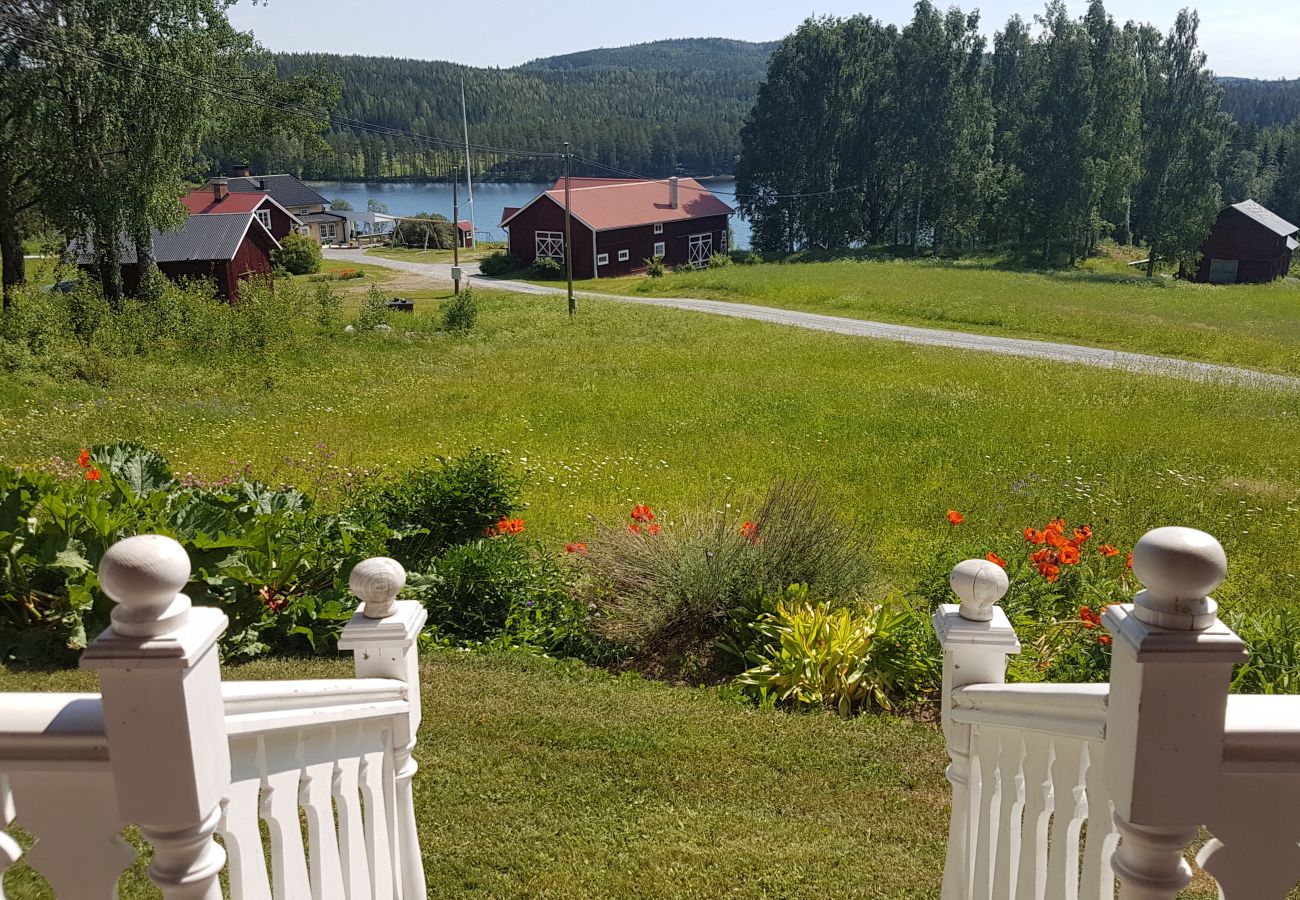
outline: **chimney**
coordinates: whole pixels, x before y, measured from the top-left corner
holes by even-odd
[[[222,201],[228,194],[228,179],[224,176],[219,175],[211,179],[211,185],[215,203]]]
[[[673,176],[669,178],[670,198],[670,208],[675,209],[679,208],[679,180],[677,176]]]
[[[235,177],[248,177],[250,174],[250,170],[249,165],[245,163],[246,164],[238,164],[233,167]]]

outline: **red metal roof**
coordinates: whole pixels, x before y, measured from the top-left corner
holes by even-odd
[[[591,187],[612,184],[634,183],[645,179],[629,178],[570,177],[570,190],[582,187]],[[564,190],[564,178],[560,176],[551,190]]]
[[[579,188],[572,185],[580,179],[571,179],[570,202],[573,215],[595,231],[602,231],[731,214],[735,211],[693,178],[680,178],[678,182],[678,207],[670,206],[670,186],[667,180],[581,179],[585,184]],[[557,187],[541,194],[563,207],[565,196],[562,178]]]
[[[473,226],[470,220],[461,220],[457,222],[458,229],[463,232],[467,232],[472,231]]]
[[[180,198],[190,215],[236,213],[250,213],[259,208],[268,195],[260,192],[230,192],[219,202],[215,200],[211,188],[199,188]]]

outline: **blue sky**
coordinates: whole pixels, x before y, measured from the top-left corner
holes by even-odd
[[[618,46],[671,37],[723,36],[755,41],[780,39],[810,14],[848,15],[860,12],[901,25],[911,17],[910,0],[853,3],[842,0],[819,0],[815,5],[777,0],[658,0],[652,3],[615,0],[337,0],[240,0],[231,17],[239,28],[253,31],[264,45],[275,50],[307,50],[448,60],[479,66],[512,66],[533,58],[604,46]],[[1201,42],[1216,73],[1261,78],[1300,77],[1300,18],[1280,0],[1206,0],[1197,5],[1202,19]],[[1184,0],[1143,0],[1121,4],[1114,0],[1108,5],[1116,19],[1150,21],[1167,30]],[[989,35],[1015,12],[1027,17],[1042,10],[1042,3],[989,0],[977,5]],[[1070,0],[1070,8],[1080,10],[1087,4]]]

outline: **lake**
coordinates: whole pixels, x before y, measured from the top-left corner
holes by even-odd
[[[439,213],[451,219],[452,213],[452,185],[444,182],[404,182],[398,183],[355,181],[314,181],[307,184],[329,200],[344,199],[358,210],[365,210],[371,197],[386,204],[390,213],[399,216],[408,216],[423,213]],[[474,217],[477,230],[493,240],[505,240],[505,231],[497,227],[505,207],[521,207],[542,191],[550,188],[552,183],[485,183],[474,185]],[[721,178],[704,181],[705,186],[715,191],[724,202],[734,206],[735,180]],[[750,227],[742,217],[735,215],[731,220],[735,248],[750,247]],[[462,185],[461,196],[461,218],[469,218]]]

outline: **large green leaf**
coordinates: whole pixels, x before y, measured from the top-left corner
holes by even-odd
[[[122,442],[110,445],[100,445],[93,448],[91,455],[96,464],[106,469],[119,480],[138,498],[160,490],[170,490],[176,483],[165,457],[137,442]]]

